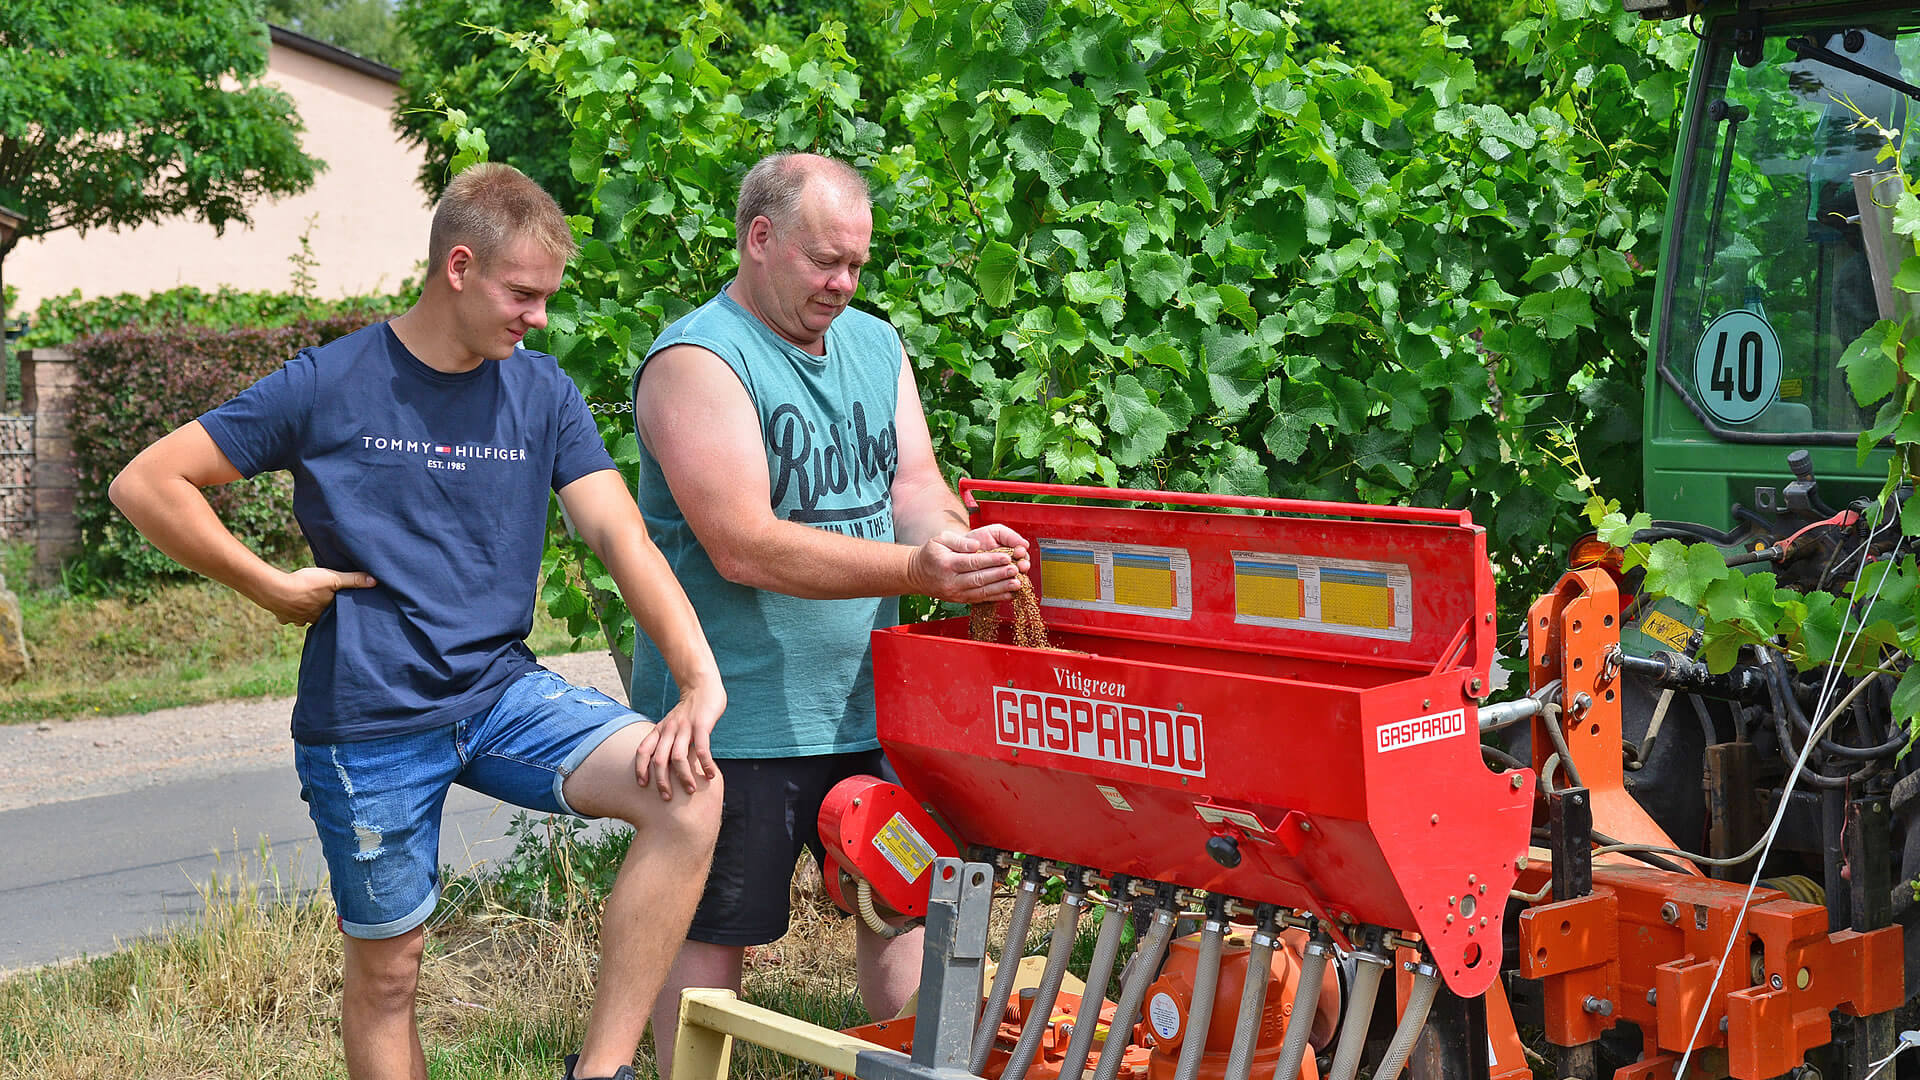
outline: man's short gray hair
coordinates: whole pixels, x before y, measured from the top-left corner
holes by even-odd
[[[871,204],[870,191],[863,175],[845,162],[825,156],[798,152],[782,152],[769,155],[755,164],[742,179],[736,210],[736,246],[743,252],[750,226],[757,217],[765,217],[776,226],[783,226],[790,221],[809,182],[815,179],[826,180],[847,194],[856,194],[864,203]]]

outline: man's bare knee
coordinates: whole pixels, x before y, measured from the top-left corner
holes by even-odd
[[[424,933],[417,930],[396,938],[376,941],[348,938],[345,959],[346,992],[364,1005],[381,1010],[411,1009],[418,984],[421,959],[424,951]]]
[[[632,783],[592,808],[574,804],[581,812],[624,822],[635,830],[634,848],[635,853],[663,850],[705,854],[711,853],[720,825],[724,788],[722,780],[717,776],[711,780],[701,780],[693,794],[676,787],[671,800],[663,800],[655,788]]]
[[[622,819],[633,825],[639,838],[646,842],[711,851],[720,826],[724,789],[722,779],[717,776],[709,781],[702,781],[694,794],[676,789],[672,802],[661,800],[653,788],[640,788],[631,800]]]

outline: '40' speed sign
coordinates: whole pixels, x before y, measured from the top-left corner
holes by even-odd
[[[1725,424],[1744,424],[1754,419],[1775,401],[1782,375],[1782,353],[1778,338],[1765,318],[1750,310],[1738,309],[1722,314],[1711,323],[1697,346],[1694,362],[1694,385],[1697,401],[1715,418]]]

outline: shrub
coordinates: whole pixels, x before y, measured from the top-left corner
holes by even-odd
[[[395,295],[351,297],[328,301],[289,293],[241,291],[223,287],[211,293],[189,285],[143,296],[129,293],[84,299],[78,291],[41,300],[31,316],[30,326],[17,344],[18,348],[63,347],[84,337],[127,328],[158,329],[173,326],[191,326],[222,330],[244,327],[281,327],[305,320],[320,320],[353,313],[396,314],[407,306],[417,288],[407,281]]]
[[[327,342],[377,320],[378,314],[359,311],[277,327],[218,330],[191,327],[160,330],[123,329],[83,338],[72,345],[76,368],[72,439],[77,476],[75,510],[82,546],[83,579],[132,583],[185,572],[146,542],[107,500],[107,486],[126,462],[152,441],[226,400],[281,365],[303,347]],[[278,471],[206,492],[215,511],[242,542],[268,557],[298,552],[303,541],[291,510],[292,480]]]
[[[874,249],[860,298],[901,330],[918,375],[936,453],[952,475],[1468,508],[1489,530],[1509,618],[1559,574],[1581,493],[1541,433],[1568,424],[1612,491],[1632,491],[1639,466],[1640,314],[1649,304],[1665,190],[1666,125],[1685,82],[1686,35],[1641,22],[1605,0],[1535,1],[1501,40],[1534,89],[1523,114],[1483,100],[1469,44],[1441,14],[1423,26],[1406,83],[1330,54],[1300,60],[1295,12],[1237,4],[1205,9],[1103,0],[1059,4],[933,0],[902,9],[900,57],[924,77],[881,104],[867,99],[838,24],[828,23],[794,53],[768,45],[736,76],[712,62],[713,28],[694,21],[662,60],[622,56],[579,4],[559,4],[565,36],[511,38],[569,101],[573,175],[592,180],[592,213],[574,218],[583,250],[533,346],[551,351],[590,397],[618,401],[659,329],[724,284],[734,267],[732,194],[745,167],[772,149],[810,149],[843,157],[867,171],[875,201]],[[544,597],[578,632],[592,623],[589,601],[565,581],[554,559]],[[602,430],[623,466],[638,457],[631,429],[610,419]],[[605,571],[576,544],[589,584],[610,589]],[[876,118],[908,132],[896,145]]]

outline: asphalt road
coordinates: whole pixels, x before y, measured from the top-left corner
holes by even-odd
[[[301,801],[286,730],[290,700],[171,710],[140,716],[0,729],[0,973],[115,950],[122,944],[198,917],[208,883],[243,871],[255,885],[277,880],[283,889],[321,888],[324,874],[314,830]],[[504,836],[516,809],[456,787],[449,797],[443,821],[440,861],[461,871],[512,852],[512,840]],[[571,679],[620,695],[610,659],[601,653],[554,657],[548,663]],[[203,750],[187,733],[210,734],[219,751]]]

